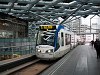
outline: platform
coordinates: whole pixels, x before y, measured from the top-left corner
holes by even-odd
[[[48,69],[44,72],[41,74],[39,75],[100,75],[100,59],[97,59],[96,57],[96,53],[95,49],[88,45],[80,45],[76,47],[76,48],[66,55],[60,60],[55,64]]]

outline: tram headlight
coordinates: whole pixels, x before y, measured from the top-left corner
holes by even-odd
[[[52,52],[50,51],[52,50],[48,50],[48,53]]]
[[[41,52],[41,50],[36,50],[39,52]]]
[[[47,50],[46,53],[50,53],[53,52],[53,49],[49,49],[51,50]]]

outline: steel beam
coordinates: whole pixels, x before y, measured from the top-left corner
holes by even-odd
[[[69,15],[59,24],[62,24],[71,16],[79,10],[83,5],[83,4],[79,7]]]

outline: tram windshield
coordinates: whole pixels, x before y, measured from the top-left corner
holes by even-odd
[[[54,46],[54,37],[55,31],[39,31],[37,44],[40,45],[49,45]]]

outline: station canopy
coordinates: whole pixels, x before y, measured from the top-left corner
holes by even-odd
[[[65,20],[60,23],[62,23],[66,20],[71,16],[73,17],[80,16],[85,18],[89,15],[99,15],[100,13],[100,0],[0,0],[0,12],[1,12],[11,15],[15,16],[19,18],[25,19],[29,21],[38,20],[38,21],[42,19],[48,20],[50,22],[50,19],[55,19],[59,17],[63,18]],[[51,22],[54,23],[52,20]]]

